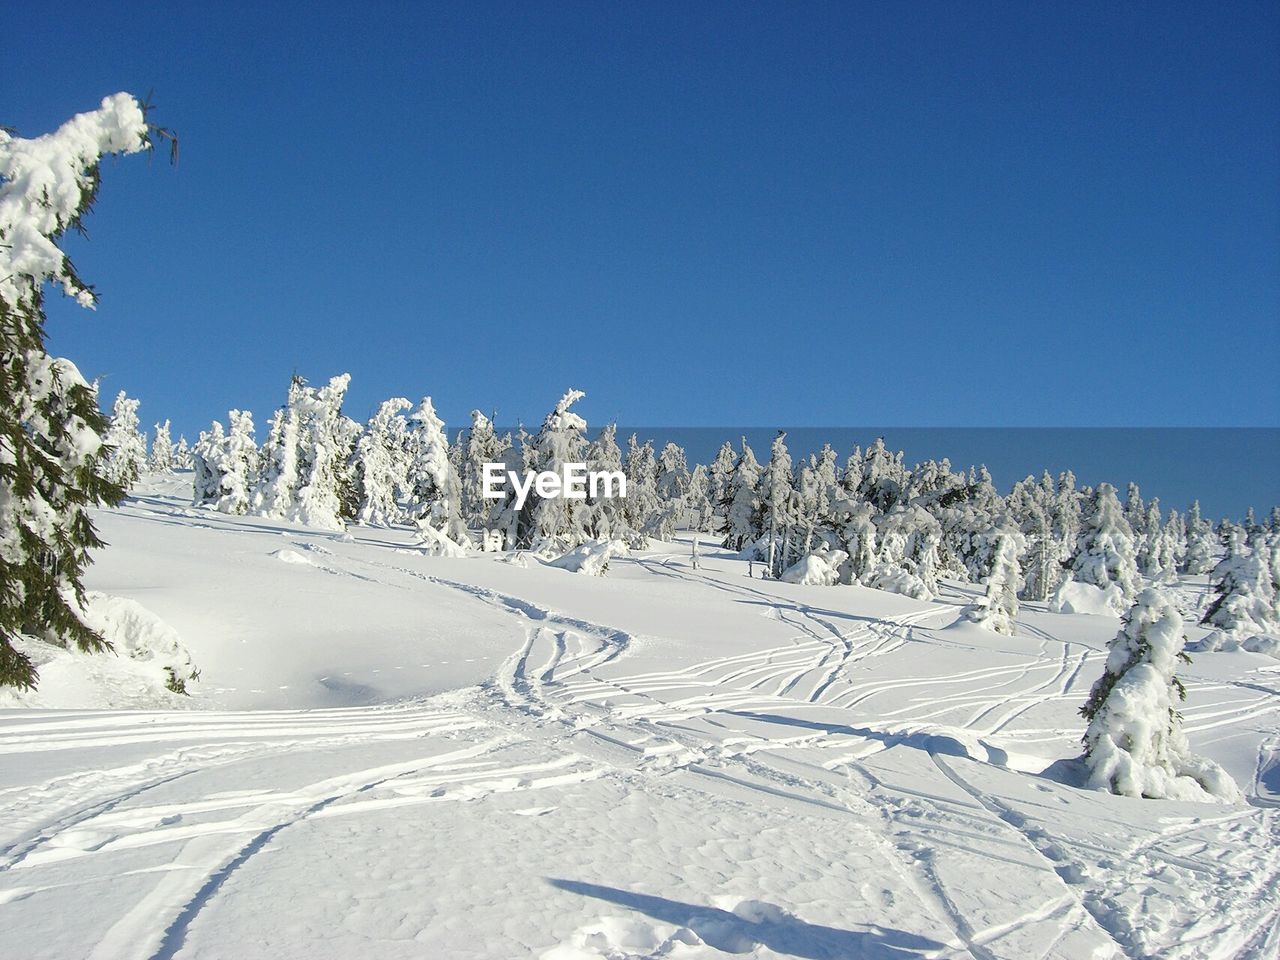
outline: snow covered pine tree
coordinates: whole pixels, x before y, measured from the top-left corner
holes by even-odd
[[[1104,674],[1094,685],[1081,713],[1090,722],[1083,739],[1090,786],[1126,796],[1194,800],[1214,797],[1230,801],[1239,800],[1239,791],[1231,777],[1215,763],[1191,754],[1175,704],[1185,698],[1185,689],[1174,673],[1179,661],[1190,662],[1183,649],[1185,642],[1182,617],[1174,604],[1158,587],[1143,589],[1126,615],[1122,629],[1110,643]]]
[[[79,617],[84,598],[81,577],[93,548],[101,545],[87,511],[90,506],[119,503],[124,491],[101,474],[102,434],[107,425],[97,405],[97,395],[70,360],[51,357],[45,350],[43,284],[53,282],[86,309],[95,306],[94,291],[81,280],[57,242],[68,229],[77,229],[91,206],[100,182],[99,163],[104,154],[131,154],[148,150],[164,132],[149,126],[144,109],[131,95],[121,93],[105,98],[98,109],[75,116],[52,134],[24,140],[0,128],[0,392],[6,400],[0,406],[0,684],[29,688],[37,683],[37,669],[15,644],[23,633],[90,652],[110,648],[106,640]]]

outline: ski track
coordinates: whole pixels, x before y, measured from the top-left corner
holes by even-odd
[[[31,790],[12,788],[0,794],[14,828],[0,840],[0,877],[38,875],[41,865],[159,844],[176,844],[185,870],[168,872],[105,933],[90,956],[98,960],[165,960],[182,951],[194,923],[215,901],[228,880],[283,833],[303,823],[404,806],[464,800],[491,793],[565,786],[611,775],[657,780],[674,777],[694,789],[753,802],[799,803],[823,812],[860,836],[928,915],[952,934],[943,952],[990,960],[1020,956],[1017,935],[1035,927],[1042,956],[1070,956],[1075,943],[1102,943],[1117,956],[1140,958],[1156,945],[1172,956],[1273,956],[1280,942],[1275,888],[1280,881],[1280,810],[1257,808],[1171,825],[1125,850],[1125,866],[1083,886],[1076,878],[1091,854],[1088,845],[1058,838],[961,774],[959,765],[973,763],[940,744],[985,743],[1042,703],[1074,696],[1084,667],[1099,652],[1028,627],[1044,654],[1058,644],[1061,656],[914,680],[880,679],[859,669],[910,644],[913,629],[957,610],[948,604],[843,629],[811,608],[762,590],[639,557],[637,565],[655,575],[683,579],[773,607],[796,634],[774,647],[705,660],[676,670],[626,674],[615,669],[635,638],[624,630],[565,615],[512,594],[326,550],[335,564],[352,559],[376,570],[454,590],[516,619],[525,636],[475,702],[454,710],[411,704],[385,708],[249,714],[74,714],[7,724],[0,735],[0,755],[176,742],[188,745],[131,766],[58,778]],[[470,731],[485,739],[444,753],[352,771],[286,790],[148,803],[149,793],[219,766],[370,742],[442,736]],[[1171,869],[1207,904],[1229,905],[1232,892],[1212,889],[1222,875],[1207,871],[1184,851],[1196,843],[1231,851],[1268,845],[1265,868],[1239,880],[1249,910],[1241,928],[1228,936],[1223,918],[1185,916],[1147,935],[1135,929],[1132,890]],[[975,926],[956,870],[965,855],[992,857],[991,843],[1007,852],[1007,870],[1039,883],[1045,898],[1034,907]],[[870,762],[903,744],[921,750],[959,799],[893,786]],[[1239,723],[1280,710],[1280,692],[1240,683],[1269,700],[1200,711],[1187,718],[1192,731]],[[546,742],[557,754],[546,762],[504,764],[501,751],[518,737]],[[901,706],[866,717],[871,700],[892,690]],[[40,888],[37,882],[0,891],[0,904],[21,899]],[[847,722],[804,720],[814,708],[849,716]],[[1259,748],[1256,782],[1280,746]],[[928,687],[927,703],[911,702],[908,693]],[[1199,950],[1211,938],[1229,949]],[[364,576],[326,565],[328,574]],[[935,721],[963,715],[949,727]],[[1156,943],[1165,933],[1181,942]]]

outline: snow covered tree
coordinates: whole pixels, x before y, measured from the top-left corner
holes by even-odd
[[[559,552],[579,546],[590,539],[591,508],[586,501],[560,497],[542,498],[532,489],[517,519],[517,547]],[[585,463],[588,443],[585,437],[587,426],[585,420],[570,409],[586,393],[571,388],[561,398],[545,419],[538,432],[527,444],[526,469],[535,472],[547,471],[560,474],[565,463]]]
[[[1220,646],[1228,639],[1242,640],[1248,637],[1280,632],[1280,621],[1277,617],[1276,595],[1267,542],[1263,536],[1255,535],[1248,545],[1235,541],[1226,557],[1215,567],[1212,576],[1216,584],[1215,597],[1200,623],[1216,628],[1221,635],[1209,643],[1210,648]]]
[[[185,470],[192,469],[191,456],[189,444],[184,435],[180,435],[179,439],[173,450],[173,466],[174,470]]]
[[[588,527],[592,538],[604,541],[619,539],[632,543],[636,542],[637,536],[627,523],[625,502],[622,498],[601,496],[594,499],[588,497],[589,511]],[[592,471],[625,474],[621,452],[616,439],[616,424],[607,424],[588,448],[586,462]]]
[[[1117,636],[1110,642],[1103,676],[1095,683],[1081,713],[1090,722],[1083,739],[1090,787],[1128,796],[1202,801],[1207,796],[1238,801],[1240,792],[1228,774],[1214,762],[1192,755],[1182,729],[1177,705],[1187,694],[1176,674],[1178,662],[1190,662],[1184,651],[1183,619],[1174,603],[1158,588],[1148,588],[1139,593]]]
[[[833,502],[831,509],[833,529],[839,545],[848,556],[840,571],[841,582],[845,584],[868,583],[877,565],[878,551],[874,509],[870,504],[850,498],[839,498]]]
[[[636,435],[632,434],[628,440],[628,450],[623,464],[628,482],[628,494],[623,506],[626,523],[642,540],[652,537],[660,537],[662,533],[662,518],[657,489],[658,468],[651,440],[639,445]],[[644,544],[637,541],[639,547]]]
[[[1104,589],[1115,585],[1126,603],[1130,603],[1137,594],[1138,585],[1133,536],[1119,504],[1114,487],[1105,482],[1097,486],[1090,512],[1084,520],[1072,569],[1076,580]]]
[[[257,478],[258,464],[258,451],[254,436],[254,426],[251,411],[231,410],[229,414],[230,429],[219,451],[220,457],[217,466],[219,493],[216,508],[221,512],[236,515],[243,515],[249,511],[252,490]]]
[[[358,499],[357,518],[360,523],[385,526],[398,522],[403,518],[399,500],[406,495],[408,483],[407,424],[402,412],[411,408],[410,400],[402,397],[383,401],[367,425],[356,445],[354,456]]]
[[[715,531],[723,534],[727,529],[727,517],[732,498],[731,485],[736,459],[731,442],[726,441],[721,446],[709,469],[710,490],[708,494],[713,506]]]
[[[166,419],[163,423],[155,423],[150,455],[147,462],[148,469],[154,473],[169,474],[173,473],[175,468],[175,457],[174,446],[170,438],[170,421]]]
[[[106,449],[103,468],[109,480],[127,490],[140,476],[146,464],[146,439],[139,429],[138,409],[140,402],[127,396],[125,391],[120,391],[113,405],[113,412],[103,442]]]
[[[1082,513],[1080,493],[1076,489],[1076,480],[1072,471],[1068,470],[1061,473],[1058,480],[1057,495],[1051,511],[1051,518],[1054,535],[1060,546],[1059,561],[1069,564],[1074,561],[1078,544]]]
[[[28,688],[35,686],[38,672],[28,656],[14,645],[21,634],[90,651],[107,649],[110,645],[80,617],[85,600],[81,577],[90,560],[89,551],[101,545],[87,511],[92,506],[119,503],[124,489],[102,472],[104,418],[99,410],[97,394],[71,362],[46,353],[43,285],[53,283],[82,307],[93,308],[96,294],[80,278],[57,243],[68,229],[78,229],[98,190],[102,155],[139,153],[150,148],[152,135],[142,107],[127,93],[104,98],[98,110],[77,115],[52,134],[28,140],[0,128],[0,394],[5,398],[0,407],[0,684]]]
[[[1018,593],[1024,583],[1018,558],[1024,547],[1024,539],[1021,533],[1011,527],[1005,527],[1000,533],[992,560],[991,570],[986,579],[985,595],[965,610],[965,617],[982,626],[1001,634],[1012,635],[1014,631],[1014,623],[1018,610]]]
[[[769,538],[769,559],[774,563],[769,575],[777,577],[791,562],[787,555],[792,525],[796,522],[798,515],[792,467],[793,462],[785,442],[785,432],[780,431],[775,437],[771,446],[771,455],[760,481],[760,495],[761,525],[764,535]]]
[[[655,481],[655,490],[657,498],[657,511],[655,533],[656,538],[665,541],[672,540],[675,530],[684,522],[691,477],[688,470],[685,451],[673,442],[667,442],[658,458]]]
[[[492,420],[477,409],[471,412],[472,424],[467,436],[462,469],[459,478],[461,486],[461,509],[464,522],[470,525],[485,526],[492,503],[483,497],[484,469],[485,463],[504,463],[507,450],[510,446],[510,439],[497,437]]]
[[[723,546],[732,550],[741,550],[760,537],[760,500],[757,489],[761,474],[761,468],[744,436],[741,441],[741,452],[732,472],[723,507],[724,525],[723,531],[724,535]]]
[[[409,418],[412,425],[408,440],[408,464],[409,518],[447,537],[456,544],[464,546],[469,542],[461,514],[461,486],[449,456],[449,445],[443,421],[436,415],[430,397],[425,397]]]
[[[711,480],[706,465],[696,464],[690,476],[689,488],[686,497],[687,508],[691,526],[696,531],[703,533],[711,532],[714,520],[713,503],[711,496]]]
[[[225,445],[224,428],[220,422],[214,420],[209,431],[202,431],[191,453],[193,468],[193,504],[198,506],[203,505],[215,505],[221,497],[221,477],[220,466]]]
[[[1035,505],[1026,532],[1027,548],[1025,564],[1025,583],[1022,596],[1027,600],[1046,601],[1061,582],[1062,570],[1059,558],[1059,546],[1054,536],[1049,515],[1041,506]]]
[[[300,376],[292,379],[285,408],[276,412],[263,448],[261,474],[251,499],[251,508],[260,515],[332,530],[344,530],[344,518],[355,512],[354,477],[350,462],[360,427],[341,414],[341,407],[350,379],[349,373],[333,377],[324,388],[310,388]]]
[[[1202,517],[1199,500],[1193,502],[1187,513],[1186,522],[1186,550],[1182,563],[1182,572],[1192,576],[1201,575],[1210,571],[1215,565],[1218,543],[1211,524]]]

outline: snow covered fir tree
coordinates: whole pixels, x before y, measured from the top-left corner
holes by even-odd
[[[78,275],[58,244],[65,232],[79,228],[99,189],[102,157],[150,150],[154,133],[139,102],[124,92],[104,99],[97,110],[75,116],[51,135],[27,140],[0,129],[0,372],[5,400],[0,415],[0,683],[29,688],[37,682],[37,671],[19,639],[25,635],[87,651],[109,649],[109,642],[84,619],[82,575],[100,541],[89,514],[90,507],[118,503],[126,485],[135,479],[145,457],[145,444],[137,430],[136,403],[119,394],[111,423],[100,413],[96,387],[86,382],[73,362],[47,354],[43,294],[48,283],[87,309],[95,306],[95,293]]]

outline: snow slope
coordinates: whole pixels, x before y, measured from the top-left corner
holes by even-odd
[[[929,604],[862,588],[806,586],[747,579],[745,563],[703,547],[695,570],[686,543],[613,558],[603,579],[491,554],[455,559],[422,555],[408,531],[354,528],[347,536],[190,509],[177,489],[153,488],[99,519],[109,547],[89,573],[88,587],[138,601],[178,632],[203,672],[180,711],[72,709],[77,687],[48,682],[31,707],[0,713],[0,957],[19,958],[671,957],[1258,957],[1280,954],[1280,663],[1245,651],[1200,656],[1184,672],[1190,697],[1183,711],[1193,748],[1226,765],[1249,799],[1241,806],[1133,800],[1081,790],[1067,782],[1083,728],[1078,712],[1118,621],[1025,605],[1013,638],[957,621],[975,589],[954,587]]]

